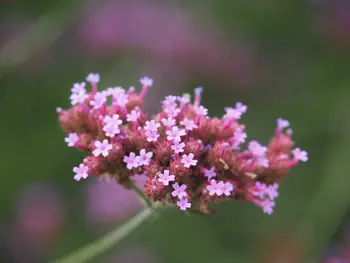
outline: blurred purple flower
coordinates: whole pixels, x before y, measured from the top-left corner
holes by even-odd
[[[253,58],[248,48],[241,45],[230,39],[223,38],[216,27],[210,28],[210,21],[194,21],[190,15],[184,11],[171,6],[165,2],[159,1],[125,0],[126,1],[109,0],[107,1],[100,1],[84,14],[75,31],[79,45],[79,50],[84,50],[86,56],[101,57],[108,57],[112,54],[116,54],[128,50],[147,57],[147,63],[155,64],[165,71],[178,75],[192,75],[196,73],[226,83],[248,82],[252,72]]]
[[[318,8],[316,23],[319,30],[323,35],[336,44],[342,46],[349,47],[350,41],[350,1],[346,0],[318,0],[315,4]]]
[[[102,180],[96,179],[88,185],[87,189],[86,204],[87,218],[93,222],[98,224],[113,223],[116,221],[122,221],[135,214],[144,206],[134,191],[127,190],[113,181]],[[135,177],[136,183],[140,188],[142,188],[148,177],[141,175]]]

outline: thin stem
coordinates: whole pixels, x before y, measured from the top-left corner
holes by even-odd
[[[154,210],[147,208],[141,212],[133,218],[120,227],[110,232],[100,239],[76,251],[61,259],[56,260],[51,263],[83,263],[88,262],[105,252],[109,249],[128,236],[140,226],[147,219],[153,214]]]
[[[135,183],[131,182],[130,181],[130,185],[131,187],[144,202],[146,206],[150,209],[153,209],[153,204],[152,202],[144,193]]]

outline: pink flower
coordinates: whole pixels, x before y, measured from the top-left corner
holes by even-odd
[[[133,110],[129,113],[131,114],[127,114],[127,121],[130,122],[136,122],[140,116],[140,114],[139,110]]]
[[[292,151],[292,152],[294,156],[294,159],[299,161],[306,162],[308,161],[308,154],[307,152],[300,149],[301,148],[297,148]]]
[[[269,214],[267,215],[272,215],[273,211],[273,207],[275,206],[275,202],[267,199],[265,200],[264,200],[262,205],[264,213]]]
[[[175,118],[181,111],[180,109],[175,106],[177,105],[169,105],[165,107],[164,112],[170,117],[171,117]]]
[[[190,103],[190,96],[189,94],[185,94],[182,96],[177,97],[177,99],[180,103],[181,106],[182,104],[182,106],[187,104]]]
[[[196,128],[198,128],[198,127],[193,120],[187,119],[189,118],[185,118],[181,121],[180,122],[181,125],[185,126],[185,130],[191,131]]]
[[[74,180],[79,181],[80,181],[81,178],[86,179],[88,176],[88,172],[89,168],[83,164],[80,164],[79,167],[74,167],[73,170],[74,174],[75,172]]]
[[[187,198],[182,198],[184,199],[179,199],[181,200],[177,201],[177,205],[180,209],[181,210],[185,211],[186,210],[189,208],[191,208],[191,203],[189,203]]]
[[[204,116],[206,116],[208,114],[208,110],[203,106],[198,106],[200,107],[196,107],[195,112],[196,110],[197,115]]]
[[[263,157],[265,154],[267,150],[267,148],[261,145],[256,141],[251,141],[248,146],[249,151],[256,156],[261,157]]]
[[[65,138],[65,142],[67,143],[69,147],[74,147],[79,140],[79,138],[77,134],[78,133],[71,133],[68,135],[69,136]]]
[[[92,100],[90,101],[90,105],[93,106],[93,109],[98,109],[102,107],[107,101],[107,99],[105,95],[106,94],[100,93],[102,92],[97,92]]]
[[[78,93],[82,92],[86,93],[86,92],[85,88],[86,84],[85,82],[80,82],[82,83],[74,83],[72,90],[71,88],[72,93]]]
[[[232,145],[234,149],[239,149],[239,145],[245,142],[246,138],[247,138],[247,134],[246,133],[242,131],[242,129],[238,128],[240,129],[237,129],[234,133],[233,139],[233,143]]]
[[[91,73],[86,77],[86,81],[92,84],[94,83],[95,84],[100,82],[100,75],[97,73]]]
[[[120,133],[119,125],[123,124],[122,123],[122,120],[119,119],[119,115],[118,114],[114,114],[111,118],[110,116],[105,116],[104,120],[105,126],[104,124],[103,130],[108,137],[114,137],[115,135]]]
[[[277,121],[277,125],[279,129],[284,129],[289,127],[290,126],[290,122],[281,118],[278,118]]]
[[[158,139],[160,135],[159,135],[157,131],[149,131],[149,130],[145,132],[146,138],[147,141],[150,142],[156,142]]]
[[[128,102],[129,102],[129,98],[128,94],[121,93],[115,96],[113,94],[113,104],[117,105],[121,107],[125,107]]]
[[[132,170],[134,168],[140,167],[139,166],[139,161],[140,157],[138,156],[133,152],[132,152],[128,155],[130,156],[124,156],[123,162],[124,161],[127,165],[127,169]]]
[[[259,157],[258,160],[258,165],[263,167],[268,168],[269,166],[269,160],[267,158],[263,157]]]
[[[230,119],[234,119],[237,120],[241,118],[242,113],[236,109],[231,107],[226,107],[225,109],[226,115],[225,113],[224,118]]]
[[[166,131],[167,136],[167,140],[172,141],[174,140],[181,141],[181,136],[187,135],[186,134],[185,130],[181,129],[180,130],[177,126],[173,126],[171,129],[171,130]]]
[[[98,141],[95,142],[95,147],[96,147],[94,151],[92,152],[95,157],[98,157],[100,155],[107,157],[109,152],[113,147],[108,141],[107,139],[104,139],[102,142]]]
[[[176,123],[175,119],[171,118],[173,117],[169,117],[166,119],[167,118],[162,118],[162,120],[161,120],[164,126],[165,125],[167,127],[171,127],[175,125]]]
[[[170,175],[170,171],[165,169],[163,173],[159,173],[158,176],[159,176],[158,181],[162,183],[164,186],[168,186],[170,181],[175,181],[175,175]]]
[[[187,197],[187,191],[186,193],[187,186],[184,184],[181,185],[181,186],[177,183],[173,184],[172,186],[174,190],[171,194],[173,197],[178,197],[178,199],[181,199]]]
[[[152,86],[154,81],[150,78],[148,77],[144,77],[140,79],[140,83],[144,86],[150,87]]]
[[[209,192],[210,197],[214,195],[221,196],[223,193],[222,189],[223,191],[224,183],[222,181],[218,182],[214,179],[213,178],[210,182],[210,186],[209,184],[206,188]]]
[[[194,154],[192,153],[188,154],[185,154],[182,156],[181,163],[185,164],[184,165],[184,167],[189,168],[190,166],[194,166],[196,165],[198,161],[194,159],[192,158],[194,158]]]
[[[160,126],[160,124],[155,122],[155,120],[150,120],[152,121],[146,121],[145,123],[144,130],[152,132],[157,132],[157,131]]]
[[[144,150],[143,148],[141,151],[140,149],[139,162],[139,166],[145,165],[149,165],[151,159],[153,155],[153,153],[151,152],[146,152],[145,148]]]
[[[174,96],[169,95],[171,96],[166,96],[162,103],[167,107],[176,107],[176,104],[177,98],[178,97]]]
[[[70,96],[71,104],[74,105],[82,103],[86,100],[88,96],[85,91],[81,91],[78,93],[74,93]]]
[[[204,176],[207,177],[208,180],[210,180],[216,176],[215,169],[215,167],[210,168],[212,169],[208,169],[204,168],[203,170],[204,172]]]
[[[175,144],[171,145],[171,149],[174,150],[175,153],[177,154],[184,151],[185,143],[178,141],[174,141],[174,143]]]
[[[271,200],[276,199],[274,198],[278,197],[279,193],[278,192],[279,185],[277,183],[273,183],[275,184],[268,186],[268,188],[266,189],[267,194]]]
[[[240,102],[237,102],[235,106],[237,111],[241,112],[243,114],[244,112],[245,114],[247,110],[247,106]]]
[[[224,195],[229,196],[230,196],[233,190],[234,190],[234,186],[229,182],[226,182],[226,184],[225,182],[221,188],[222,191]]]

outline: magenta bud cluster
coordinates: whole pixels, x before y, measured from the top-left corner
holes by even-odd
[[[298,148],[293,148],[294,143],[291,138],[292,132],[289,121],[277,118],[277,126],[273,138],[266,146],[255,140],[247,141],[246,126],[238,122],[247,110],[247,106],[239,102],[233,107],[226,107],[222,117],[208,117],[208,110],[201,103],[202,87],[196,88],[194,92],[194,100],[188,93],[181,96],[167,96],[161,103],[161,112],[151,117],[142,110],[145,95],[154,83],[152,79],[145,77],[140,79],[141,91],[136,93],[135,88],[110,87],[104,90],[98,88],[100,74],[92,73],[87,75],[86,82],[75,83],[72,88],[70,99],[72,107],[66,110],[58,108],[59,121],[62,128],[67,134],[65,141],[69,147],[74,147],[87,153],[87,157],[73,169],[75,181],[94,176],[110,176],[115,178],[117,183],[127,188],[137,175],[146,175],[148,179],[144,186],[144,192],[153,201],[167,205],[174,204],[181,210],[204,214],[210,213],[208,205],[225,199],[246,200],[262,208],[265,213],[272,215],[280,182],[287,174],[291,167],[308,160],[308,153]],[[87,81],[91,87],[88,92]]]

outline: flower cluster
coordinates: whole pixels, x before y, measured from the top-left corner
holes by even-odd
[[[274,200],[278,195],[279,184],[290,168],[308,159],[308,153],[298,148],[292,149],[294,143],[291,139],[292,132],[289,121],[278,119],[275,135],[266,147],[255,140],[247,141],[244,125],[238,122],[248,107],[241,103],[236,103],[235,107],[227,107],[222,118],[208,117],[208,110],[200,104],[203,87],[196,88],[193,103],[188,93],[181,96],[167,96],[162,102],[162,110],[152,118],[142,111],[143,99],[153,82],[148,76],[141,79],[142,90],[136,93],[133,87],[126,90],[120,87],[111,87],[99,92],[97,86],[100,79],[99,74],[89,74],[86,80],[92,87],[91,92],[86,91],[86,82],[73,84],[71,99],[72,107],[67,110],[57,109],[61,126],[68,135],[65,140],[69,147],[74,147],[86,152],[88,155],[81,164],[73,168],[74,179],[78,181],[91,175],[98,176],[108,174],[115,177],[116,182],[129,189],[132,178],[142,173],[149,178],[144,187],[145,194],[155,202],[177,205],[181,210],[188,210],[192,212],[209,213],[208,204],[225,199],[247,200],[262,208],[265,213],[272,214],[275,204]]]

